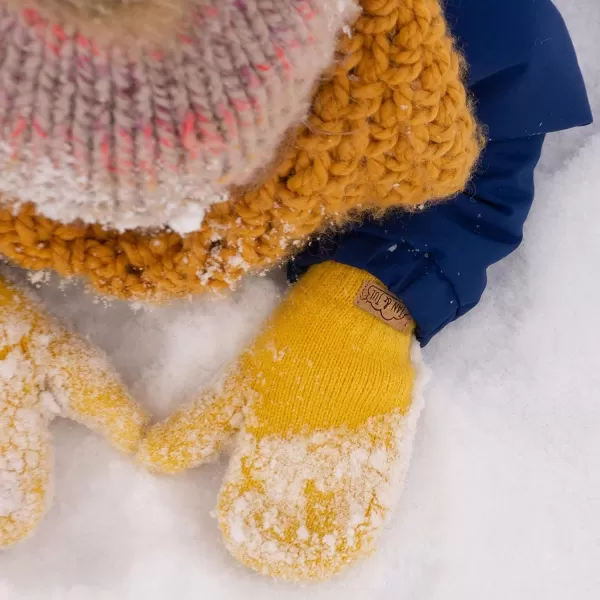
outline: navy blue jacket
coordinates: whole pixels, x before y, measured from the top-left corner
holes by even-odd
[[[478,303],[486,285],[486,269],[516,249],[522,239],[523,226],[534,197],[533,175],[547,133],[591,123],[591,113],[582,77],[569,34],[561,16],[550,0],[447,0],[445,9],[448,23],[469,66],[468,86],[476,103],[477,118],[486,128],[488,142],[477,170],[466,191],[451,200],[412,214],[394,214],[381,221],[368,220],[348,232],[313,241],[289,266],[289,278],[294,280],[312,264],[330,259],[366,270],[382,281],[404,302],[417,324],[417,337],[424,345],[446,325],[465,313]]]

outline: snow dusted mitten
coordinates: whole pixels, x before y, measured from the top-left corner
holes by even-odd
[[[411,358],[412,322],[401,303],[365,272],[332,262],[312,267],[287,296],[250,349],[242,357],[223,386],[150,429],[140,448],[140,459],[159,471],[174,472],[201,463],[214,455],[245,418],[218,502],[218,520],[227,548],[240,562],[262,573],[289,580],[324,580],[372,550],[399,489],[409,458],[417,410],[411,410],[414,374]]]
[[[23,539],[35,529],[49,503],[49,489],[51,485],[52,457],[48,424],[54,416],[69,417],[104,435],[117,448],[126,452],[135,452],[147,420],[146,414],[131,400],[116,374],[112,371],[105,358],[83,340],[62,327],[43,313],[25,293],[0,278],[0,548]]]

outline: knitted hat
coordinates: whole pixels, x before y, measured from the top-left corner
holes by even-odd
[[[68,223],[79,219],[120,229],[169,226],[183,234],[198,228],[207,205],[228,199],[228,186],[246,184],[272,157],[285,131],[307,114],[314,82],[332,59],[337,32],[346,19],[357,12],[352,0],[75,0],[0,0],[0,113],[3,117],[0,133],[0,194],[35,203],[40,214]]]
[[[298,126],[294,143],[285,150],[276,168],[259,186],[232,193],[232,198],[210,206],[199,229],[185,236],[168,229],[119,232],[99,225],[63,224],[40,215],[46,202],[0,209],[0,252],[18,264],[31,269],[53,268],[64,276],[85,275],[99,291],[116,296],[160,301],[209,288],[230,286],[247,271],[257,271],[281,261],[302,246],[309,236],[331,225],[338,225],[366,210],[379,212],[390,206],[413,207],[463,190],[481,145],[461,80],[461,61],[450,38],[437,0],[361,0],[362,15],[339,37],[336,64],[324,74],[304,123]],[[66,138],[75,147],[80,143],[79,134],[110,126],[113,132],[122,115],[137,140],[144,130],[130,125],[135,118],[120,106],[123,98],[156,108],[150,115],[153,149],[148,157],[143,143],[131,154],[131,139],[111,133],[109,170],[115,182],[128,174],[143,179],[139,170],[131,169],[130,156],[158,168],[151,158],[176,147],[177,161],[186,177],[193,153],[186,144],[163,143],[162,132],[178,140],[186,139],[185,118],[169,126],[159,104],[172,101],[176,83],[193,79],[177,73],[178,65],[167,70],[164,55],[146,58],[144,63],[162,72],[162,86],[150,82],[150,99],[130,85],[135,67],[129,66],[124,81],[115,63],[102,66],[114,75],[102,111],[89,113],[80,108],[80,97],[94,102],[94,72],[58,68],[64,64],[94,65],[106,57],[91,44],[84,59],[73,60],[70,52],[82,53],[73,40],[89,39],[50,25],[35,13],[31,22],[12,22],[11,34],[0,37],[5,46],[3,64],[19,63],[40,40],[30,32],[37,28],[52,40],[55,33],[70,49],[66,56],[58,52],[57,77],[42,78],[52,52],[36,53],[34,81],[48,81],[56,98],[63,89],[71,90],[69,114],[86,126]],[[239,8],[248,24],[257,7],[274,6],[280,12],[293,8],[298,19],[323,19],[336,31],[346,11],[334,10],[333,0],[325,15],[323,0],[238,0],[219,0],[219,5]],[[294,97],[278,115],[293,116],[270,138],[272,146],[253,163],[254,152],[237,154],[235,177],[231,178],[231,158],[223,160],[225,184],[245,182],[254,168],[245,171],[241,164],[266,164],[286,127],[303,111],[292,108]],[[310,46],[293,37],[282,56],[291,57],[276,61],[279,51],[273,49],[273,69],[281,71],[320,62]],[[267,111],[260,114],[271,124],[270,110],[280,102],[285,92],[268,92],[274,82],[265,83],[258,63],[249,61],[244,90],[261,89]],[[214,121],[194,117],[190,148],[200,146],[199,161],[210,146],[215,124],[220,135],[226,130],[217,116]],[[216,81],[210,81],[203,94],[232,89],[231,63],[226,65]],[[26,185],[6,195],[7,201],[34,200],[39,187]],[[190,176],[206,178],[206,187],[182,194],[192,204],[202,205],[198,197],[211,188],[205,171]],[[209,64],[213,48],[203,45],[205,54],[185,63],[187,71]],[[80,147],[90,164],[101,165],[95,140]],[[238,111],[234,119],[237,134],[227,137],[227,157],[235,151],[242,120]],[[36,105],[4,95],[0,101],[9,106],[8,123],[16,107]],[[21,80],[15,67],[1,78],[20,89]],[[237,33],[252,46],[255,40],[240,23]],[[21,97],[27,99],[41,91],[30,83]],[[37,120],[28,120],[28,140],[36,133]],[[8,44],[17,36],[29,35],[27,44]],[[254,138],[253,151],[262,150],[263,139]],[[260,37],[260,50],[266,53],[265,38]],[[270,36],[281,28],[266,26]],[[302,39],[319,44],[311,34]],[[286,92],[303,87],[295,82]],[[75,84],[64,73],[75,73]],[[206,4],[197,3],[200,15]],[[215,27],[226,27],[217,18]],[[56,115],[46,122],[58,123]],[[53,116],[59,110],[51,103]],[[263,130],[255,123],[254,132]]]

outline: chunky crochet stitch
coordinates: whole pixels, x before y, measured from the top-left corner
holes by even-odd
[[[347,221],[361,211],[400,207],[415,207],[427,201],[448,197],[464,188],[481,145],[461,80],[461,60],[454,47],[437,0],[361,0],[362,14],[338,42],[338,61],[316,92],[309,115],[275,172],[258,187],[210,207],[200,229],[184,237],[169,230],[113,232],[98,225],[63,224],[38,215],[32,205],[23,206],[16,216],[9,206],[0,212],[0,252],[18,264],[29,269],[54,269],[64,276],[85,275],[100,292],[123,298],[162,301],[206,289],[230,286],[246,272],[264,269],[286,258],[316,232]]]
[[[244,184],[272,157],[285,131],[303,118],[309,109],[311,92],[318,76],[332,61],[338,29],[357,11],[353,0],[123,0],[25,0],[26,10],[13,8],[13,0],[0,1],[0,115],[0,193],[35,203],[40,214],[66,223],[80,219],[120,230],[168,225],[183,234],[199,228],[206,206],[229,198],[228,186]]]

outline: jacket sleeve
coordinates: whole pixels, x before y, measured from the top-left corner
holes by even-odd
[[[471,192],[461,194],[448,202],[435,205],[416,213],[391,215],[382,221],[369,219],[348,233],[314,240],[303,254],[290,263],[289,272],[293,279],[315,262],[334,260],[365,270],[379,279],[404,302],[417,324],[417,337],[424,346],[441,328],[476,306],[486,286],[486,269],[512,252],[521,242],[524,223],[531,206],[534,195],[533,173],[540,156],[544,135],[521,139],[493,142],[488,145],[481,162],[481,174],[473,183]]]
[[[584,82],[573,44],[563,18],[551,0],[445,0],[445,10],[448,24],[468,65],[467,84],[476,102],[477,117],[486,128],[491,140],[519,138],[562,130],[587,124],[591,121],[591,113]]]
[[[476,305],[485,289],[487,268],[513,251],[522,239],[523,226],[534,197],[534,170],[539,160],[546,133],[589,123],[591,115],[581,74],[569,35],[560,15],[548,0],[463,0],[447,5],[448,20],[466,57],[470,71],[469,86],[476,102],[477,116],[488,132],[488,143],[476,172],[466,191],[447,202],[433,205],[417,213],[391,213],[381,221],[368,220],[349,231],[316,239],[289,266],[289,278],[294,280],[312,264],[326,260],[334,260],[366,270],[381,280],[403,300],[417,324],[417,336],[423,345],[446,325]],[[569,94],[555,92],[564,85]]]

